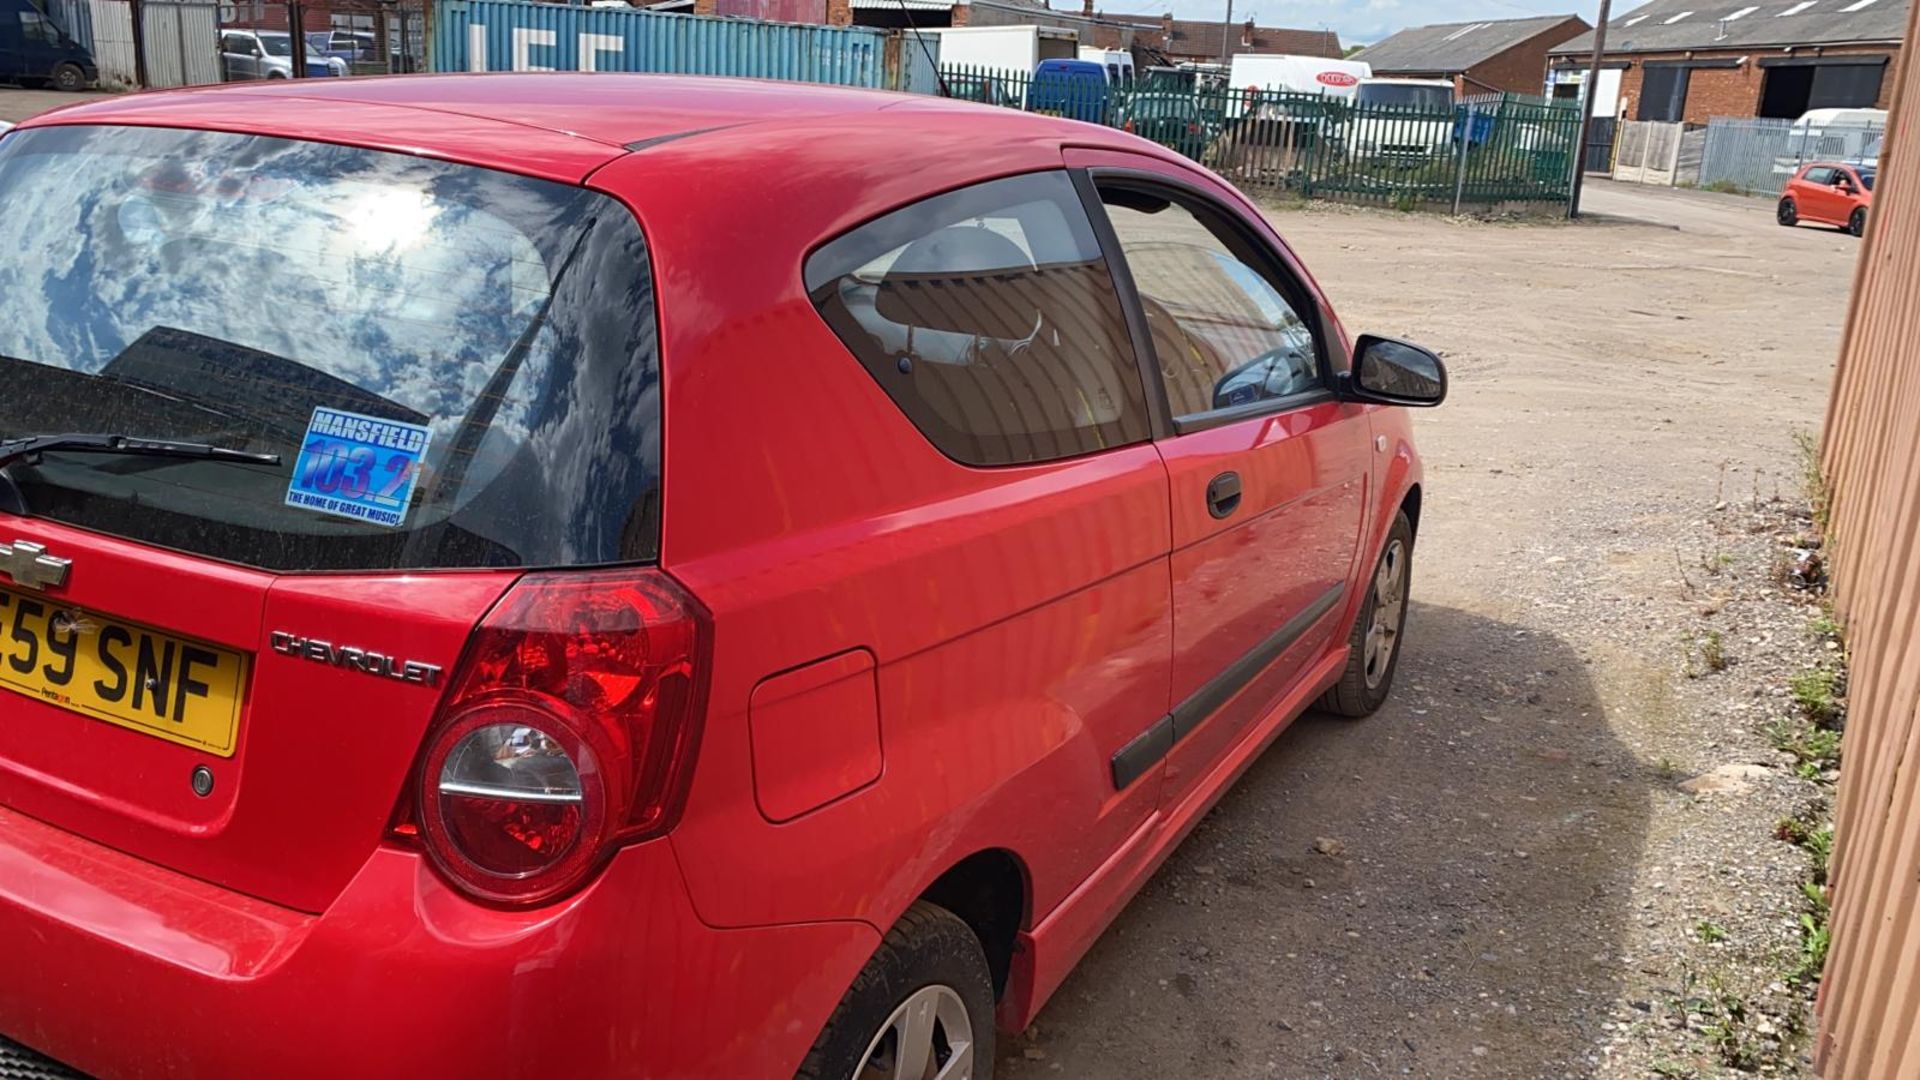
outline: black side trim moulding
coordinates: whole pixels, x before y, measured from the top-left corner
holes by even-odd
[[[1112,756],[1111,765],[1116,790],[1123,790],[1171,752],[1173,746],[1226,703],[1334,607],[1344,594],[1345,584],[1336,584],[1267,638],[1229,665],[1158,721]]]

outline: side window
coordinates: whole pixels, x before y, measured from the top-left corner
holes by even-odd
[[[54,44],[59,44],[59,32],[51,21],[43,14],[33,11],[20,11],[19,16],[22,37],[27,41]]]
[[[1137,288],[1173,417],[1179,419],[1307,393],[1324,387],[1313,326],[1282,290],[1257,267],[1263,261],[1216,211],[1188,205],[1148,187],[1102,184],[1102,198]]]
[[[1835,170],[1828,167],[1816,167],[1808,171],[1805,177],[1806,182],[1819,185],[1832,185],[1835,181]]]
[[[994,181],[931,198],[868,223],[818,249],[806,262],[805,279],[811,298],[828,324],[917,427],[945,454],[965,464],[987,466],[1038,462],[1077,456],[1146,440],[1150,433],[1143,389],[1114,287],[1087,215],[1066,172],[1050,172]]]

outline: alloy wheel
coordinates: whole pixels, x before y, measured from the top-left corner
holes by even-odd
[[[1396,538],[1383,554],[1374,578],[1374,600],[1365,639],[1363,656],[1366,684],[1369,689],[1378,687],[1389,669],[1400,633],[1406,594],[1406,547]]]
[[[895,1010],[872,1040],[854,1074],[855,1080],[971,1080],[974,1062],[974,1040],[971,1021],[959,995],[946,985],[932,985],[914,992]]]
[[[1792,199],[1784,199],[1778,204],[1777,219],[1782,226],[1791,226],[1797,223],[1797,209]]]

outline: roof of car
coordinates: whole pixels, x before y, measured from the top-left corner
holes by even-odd
[[[787,131],[809,127],[885,126],[898,147],[952,145],[957,127],[987,137],[995,130],[1056,131],[1061,141],[1100,142],[1126,139],[1119,133],[1001,108],[912,94],[744,79],[608,73],[504,73],[401,76],[343,80],[271,81],[116,96],[52,111],[23,126],[58,124],[120,124],[206,128],[334,142],[448,158],[575,182],[613,158],[660,143],[770,124]]]

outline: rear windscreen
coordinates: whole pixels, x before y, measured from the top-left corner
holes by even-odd
[[[579,565],[655,559],[658,545],[659,375],[648,253],[633,215],[608,197],[576,187],[403,155],[274,138],[170,129],[62,127],[10,133],[0,151],[0,439],[80,431],[185,441],[281,456],[277,465],[52,451],[8,465],[0,477],[0,507],[226,561],[284,571]]]

